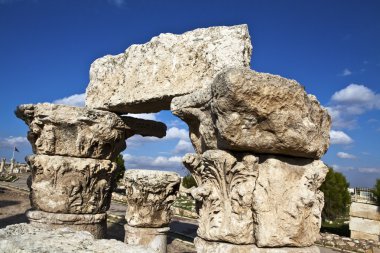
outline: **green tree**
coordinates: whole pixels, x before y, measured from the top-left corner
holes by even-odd
[[[197,185],[195,180],[191,174],[189,172],[183,179],[182,186],[183,184],[183,187],[187,188],[196,187]]]
[[[325,204],[322,213],[322,220],[330,219],[328,220],[334,220],[338,217],[345,215],[347,215],[349,209],[350,199],[350,195],[348,191],[349,184],[345,177],[342,173],[336,172],[331,168],[329,166],[329,170],[327,174],[324,182],[319,189],[324,193]]]
[[[122,154],[119,154],[115,160],[115,161],[117,165],[117,170],[115,180],[115,182],[119,182],[124,176],[125,170],[126,169],[125,167],[124,160]]]
[[[380,179],[377,179],[376,182],[375,187],[374,185],[373,193],[376,199],[377,205],[380,206]]]

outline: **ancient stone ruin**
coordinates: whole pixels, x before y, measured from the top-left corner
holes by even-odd
[[[330,116],[313,95],[308,95],[298,82],[278,76],[254,71],[249,68],[252,48],[247,25],[198,29],[180,35],[162,34],[143,45],[133,45],[119,55],[101,57],[91,65],[89,85],[86,92],[86,108],[46,104],[19,106],[15,114],[30,126],[28,138],[36,155],[27,158],[33,172],[30,185],[33,210],[27,214],[32,224],[53,227],[67,226],[89,231],[98,238],[103,238],[106,232],[105,220],[117,168],[113,160],[125,147],[125,139],[135,135],[164,137],[166,128],[162,123],[121,116],[130,113],[146,113],[168,109],[188,124],[192,143],[197,154],[187,154],[183,159],[183,163],[195,177],[198,187],[192,191],[199,215],[199,227],[195,245],[199,252],[320,252],[313,244],[318,237],[324,200],[322,193],[318,190],[328,170],[320,159],[329,147]],[[128,203],[125,243],[148,246],[159,252],[165,252],[167,226],[170,220],[170,206],[179,187],[179,176],[172,173],[133,170],[127,172],[125,178]]]

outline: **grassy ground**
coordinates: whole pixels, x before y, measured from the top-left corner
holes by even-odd
[[[179,196],[173,204],[176,208],[177,207],[187,210],[192,211],[194,211],[195,207],[195,201],[189,197],[181,196]]]

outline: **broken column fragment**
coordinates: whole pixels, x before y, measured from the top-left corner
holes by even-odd
[[[226,68],[217,75],[212,84],[207,87],[173,99],[171,105],[172,112],[188,124],[190,131],[190,138],[197,154],[187,154],[182,161],[195,177],[199,186],[191,192],[197,203],[200,221],[195,244],[199,252],[216,252],[212,250],[219,244],[221,248],[230,247],[232,252],[259,252],[263,246],[270,252],[270,248],[300,247],[295,252],[316,251],[310,247],[318,237],[324,200],[323,195],[318,189],[323,181],[327,172],[327,167],[318,159],[327,151],[331,121],[326,109],[322,107],[314,96],[307,94],[302,86],[295,81],[273,75],[256,72],[247,68]]]
[[[28,138],[36,155],[28,156],[27,161],[31,168],[32,174],[29,183],[31,204],[34,209],[27,212],[27,216],[30,222],[37,226],[54,228],[69,227],[75,230],[85,230],[91,233],[97,238],[104,238],[106,234],[106,213],[110,204],[112,191],[115,186],[115,176],[118,169],[114,159],[126,148],[125,140],[135,134],[161,137],[165,136],[166,126],[162,123],[148,120],[136,119],[129,117],[123,118],[115,113],[70,106],[49,104],[20,105],[16,111],[16,115],[25,121],[29,127]],[[143,125],[146,129],[140,129]]]
[[[92,63],[90,71],[90,82],[86,91],[86,107],[100,109],[122,113],[136,113],[157,112],[161,110],[170,109],[170,102],[173,97],[189,93],[206,86],[212,82],[217,73],[227,67],[249,67],[252,49],[247,25],[238,25],[236,26],[220,26],[193,30],[180,35],[165,33],[153,38],[147,43],[140,45],[132,45],[123,53],[114,56],[108,55],[98,59]]]
[[[160,253],[165,253],[167,244],[167,233],[169,229],[168,225],[172,214],[170,208],[176,197],[181,181],[179,175],[173,172],[156,171],[148,170],[127,170],[124,177],[126,190],[127,206],[125,232],[125,243],[133,245],[139,245],[148,246]]]
[[[307,95],[303,87],[295,81],[269,74],[260,73],[244,68],[230,68],[220,73],[209,87],[184,96],[174,98],[171,105],[172,112],[189,124],[191,139],[197,151],[201,153],[209,149],[216,149],[269,154],[278,154],[309,158],[318,159],[326,152],[329,144],[329,133],[331,120],[326,109],[322,107],[314,96]]]
[[[28,139],[32,145],[33,150],[35,154],[56,155],[100,159],[107,159],[112,160],[126,148],[125,139],[136,134],[141,134],[144,136],[155,136],[160,138],[166,135],[166,127],[164,123],[148,120],[138,119],[130,117],[120,117],[114,113],[77,107],[43,103],[45,104],[28,104],[19,106],[16,111],[16,116],[23,120],[29,126]],[[140,129],[142,125],[146,129]]]

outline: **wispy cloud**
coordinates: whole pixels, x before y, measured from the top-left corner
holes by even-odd
[[[155,157],[151,156],[134,156],[130,154],[126,153],[122,155],[127,169],[148,169],[169,170],[173,170],[177,171],[181,170],[183,166],[182,163],[182,157],[180,156],[159,156]]]
[[[16,147],[25,145],[29,143],[26,137],[21,136],[13,137],[15,136],[10,136],[0,141],[1,145],[7,147],[12,147],[16,146]]]
[[[55,104],[68,105],[73,106],[84,107],[85,105],[85,93],[81,93],[83,94],[75,94],[70,96],[55,100],[51,103]]]
[[[186,140],[180,139],[175,147],[173,151],[173,153],[178,154],[183,154],[183,155],[187,153],[194,153],[194,149],[191,143],[191,142]]]
[[[338,157],[342,159],[356,159],[356,156],[345,152],[338,152],[337,154],[337,158]]]
[[[334,93],[327,108],[332,118],[333,127],[338,128],[346,128],[351,129],[356,127],[357,121],[356,117],[370,110],[380,109],[380,94],[373,91],[367,87],[363,85],[351,84],[346,87]]]
[[[346,68],[338,75],[343,76],[348,76],[352,75],[352,71],[351,71],[347,68]]]
[[[376,174],[380,174],[380,168],[370,167],[366,168],[359,168],[358,171],[362,173]]]
[[[109,3],[118,7],[121,7],[125,5],[126,1],[124,0],[107,0],[108,2]]]
[[[331,130],[330,133],[330,143],[333,144],[345,144],[345,145],[353,143],[353,139],[345,133],[342,131]]]

